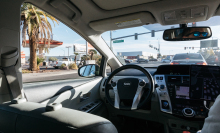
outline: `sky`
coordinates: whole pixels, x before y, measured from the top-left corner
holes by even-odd
[[[158,42],[160,45],[160,51],[162,55],[173,55],[177,53],[185,53],[187,52],[194,53],[198,52],[200,45],[200,41],[164,41],[162,38],[163,32],[155,32],[155,37],[151,37],[151,34],[146,34],[138,36],[138,40],[135,40],[134,37],[124,38],[125,43],[113,43],[113,50],[116,55],[118,51],[119,52],[125,52],[140,51],[154,53],[158,53],[157,51],[149,47],[149,44],[153,45],[154,47],[158,47]],[[73,55],[73,44],[86,44],[86,41],[79,35],[71,29],[64,24],[60,22],[58,26],[57,23],[53,29],[53,39],[58,41],[62,41],[64,45],[54,48],[50,49],[50,51],[48,55],[46,52],[45,56],[64,56],[62,55],[68,56],[68,50],[65,46],[72,46],[69,50],[69,55]],[[141,27],[136,27],[132,28],[117,30],[112,32],[112,38],[115,38],[128,35],[133,35],[136,33],[142,33],[151,31],[147,29],[143,26],[139,26]],[[212,32],[212,38],[208,39],[220,39],[220,25],[218,27],[218,25],[217,21],[220,24],[220,17],[216,17],[215,19],[210,19],[208,22],[214,23],[215,21],[215,26],[211,26]],[[109,46],[110,43],[110,32],[108,31],[102,34],[103,39],[104,39]],[[166,29],[172,26],[162,26],[158,24],[156,25],[150,25],[147,27],[151,29],[153,28]],[[21,45],[21,51],[25,51],[24,52],[28,57],[29,55],[29,48],[23,48]],[[194,50],[190,49],[184,50],[184,47],[195,47],[195,49]],[[206,26],[210,26],[210,23],[201,23],[200,26],[202,25]]]

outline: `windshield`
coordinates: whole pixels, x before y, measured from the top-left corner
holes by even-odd
[[[209,65],[220,65],[220,51],[218,46],[218,42],[220,38],[220,17],[216,16],[206,21],[200,22],[188,23],[188,27],[210,26],[212,33],[212,37],[208,38],[209,39],[186,41],[167,41],[163,40],[163,31],[167,29],[175,28],[179,28],[179,25],[169,25],[163,26],[159,24],[153,24],[145,25],[137,27],[104,32],[102,36],[111,49],[122,64],[134,64],[139,65],[143,67],[157,67],[160,65],[177,65],[186,64]],[[181,62],[176,61],[181,59]],[[130,59],[128,60],[124,59]]]

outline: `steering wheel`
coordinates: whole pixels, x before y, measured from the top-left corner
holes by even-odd
[[[125,65],[121,67],[112,72],[108,78],[106,82],[105,89],[105,94],[106,98],[109,103],[109,104],[118,109],[129,110],[135,110],[140,108],[146,103],[150,100],[152,93],[154,89],[154,81],[152,77],[148,71],[142,67],[137,65]],[[145,79],[135,78],[122,78],[118,80],[112,81],[113,77],[121,71],[127,69],[136,69],[144,73],[148,79],[148,81],[143,80]],[[110,97],[109,90],[113,88],[114,96],[114,102],[111,97]],[[124,103],[128,102],[127,103],[127,104]]]

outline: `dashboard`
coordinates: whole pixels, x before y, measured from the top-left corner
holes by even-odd
[[[163,126],[170,130],[166,132],[178,132],[189,131],[193,133],[197,132],[198,130],[202,129],[204,123],[204,119],[208,116],[209,109],[212,105],[220,92],[220,70],[219,66],[190,65],[162,65],[155,68],[144,68],[152,75],[155,84],[155,88],[153,94],[151,98],[151,102],[147,103],[145,107],[138,110],[127,111],[116,109],[112,107],[106,102],[106,105],[112,114],[133,117],[161,123],[167,126]],[[118,80],[122,78],[138,78],[143,79],[148,83],[148,78],[141,72],[137,70],[133,69],[128,69],[120,72],[112,78],[114,80]],[[105,84],[107,77],[102,81],[100,88],[100,92],[102,99],[106,101],[105,99]],[[113,90],[109,90],[110,97],[114,100],[114,94]]]
[[[154,79],[158,87],[156,87],[156,92],[157,92],[160,104],[160,110],[163,112],[185,117],[203,118],[207,117],[208,111],[206,103],[214,102],[216,98],[220,92],[220,68],[217,66],[192,65],[162,65],[164,66],[159,66],[157,70],[154,74]]]

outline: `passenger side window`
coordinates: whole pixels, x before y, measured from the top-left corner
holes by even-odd
[[[52,80],[75,79],[85,77],[79,75],[86,75],[90,77],[94,76],[99,75],[99,71],[101,66],[102,55],[89,43],[74,31],[58,20],[52,16],[48,14],[36,7],[28,3],[23,3],[21,7],[21,41],[21,58],[23,83],[30,82],[42,82]],[[31,14],[36,17],[27,17],[26,13],[27,14]],[[35,18],[41,19],[41,21],[36,20]],[[35,36],[32,38],[29,36]],[[81,68],[79,72],[78,71],[79,68]],[[36,39],[36,43],[34,42]]]

